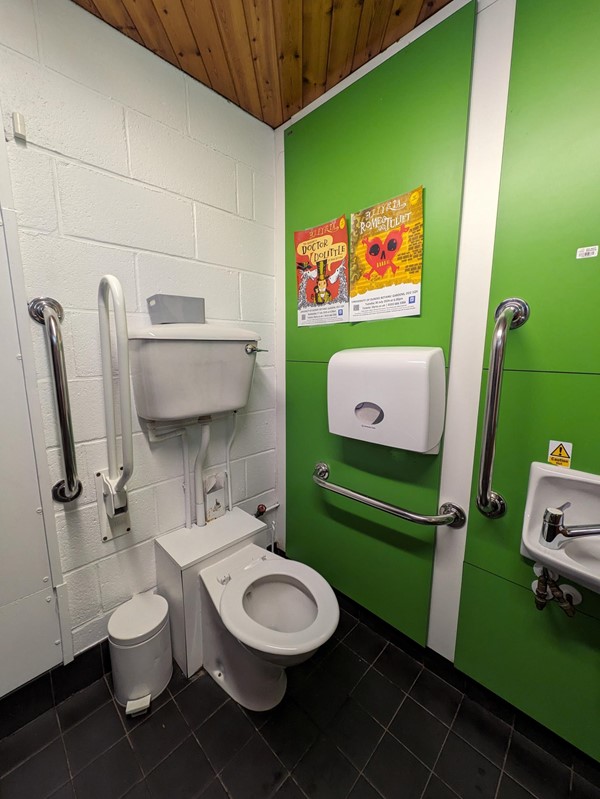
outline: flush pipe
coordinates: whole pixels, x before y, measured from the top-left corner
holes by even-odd
[[[185,525],[186,529],[191,529],[192,525],[191,517],[192,513],[192,501],[190,479],[189,430],[187,426],[183,427],[175,425],[161,425],[160,427],[154,422],[147,423],[149,441],[153,442],[159,442],[177,437],[181,437],[183,460],[183,481],[182,486],[184,494],[185,510]]]
[[[196,458],[194,474],[195,492],[196,524],[198,527],[206,525],[206,519],[204,498],[203,475],[203,466],[210,439],[210,424],[205,422],[201,424],[201,438],[200,447]]]
[[[233,421],[231,433],[227,444],[226,453],[226,467],[228,490],[228,510],[231,511],[233,506],[232,503],[231,457],[230,459],[232,445],[236,434],[237,422],[237,411],[233,411],[232,416]]]

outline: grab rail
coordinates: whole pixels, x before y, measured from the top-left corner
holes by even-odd
[[[319,486],[327,490],[411,522],[422,525],[441,526],[448,526],[452,528],[459,528],[465,525],[466,519],[464,511],[458,506],[452,503],[444,503],[440,508],[440,515],[423,515],[386,503],[326,481],[330,474],[328,464],[321,462],[316,464],[313,474],[313,481]]]
[[[106,275],[101,278],[98,291],[98,301],[100,336],[108,460],[108,475],[102,475],[104,498],[107,512],[110,517],[127,510],[126,484],[133,474],[133,448],[129,359],[129,346],[125,299],[122,287],[119,281],[113,275]],[[119,470],[117,459],[117,439],[112,376],[112,353],[109,317],[109,295],[112,297],[116,334],[118,370],[119,374],[119,394],[123,465]]]
[[[529,318],[530,310],[528,304],[523,299],[511,298],[500,303],[495,312],[496,322],[492,337],[484,417],[482,431],[482,446],[480,462],[478,488],[476,503],[480,512],[489,518],[500,518],[506,511],[506,503],[503,497],[492,489],[492,483],[496,437],[505,352],[507,330],[520,328]]]
[[[53,500],[63,503],[68,503],[79,497],[82,491],[82,483],[78,478],[75,448],[68,387],[68,383],[61,326],[60,323],[64,317],[63,307],[56,300],[46,297],[36,297],[28,303],[29,315],[38,323],[45,325],[46,335],[54,382],[56,404],[58,417],[65,475],[64,479],[58,481],[52,488]]]

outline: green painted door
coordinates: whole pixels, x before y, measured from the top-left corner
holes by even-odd
[[[317,568],[332,584],[418,641],[425,643],[428,619],[434,533],[325,492],[312,484],[311,475],[316,462],[326,460],[331,468],[331,480],[383,500],[428,514],[438,510],[440,456],[424,456],[329,435],[327,423],[326,375],[328,359],[339,350],[358,347],[400,345],[441,346],[448,359],[455,279],[472,56],[475,6],[473,2],[288,129],[285,137],[287,364],[287,553]],[[346,215],[420,186],[424,185],[425,223],[422,308],[421,317],[307,328],[297,328],[294,232]]]
[[[499,520],[485,519],[471,503],[456,660],[456,665],[596,758],[600,758],[600,737],[593,729],[600,713],[600,597],[583,589],[584,599],[574,620],[567,619],[556,605],[537,612],[530,587],[534,577],[531,562],[521,556],[519,550],[530,463],[547,460],[550,439],[573,443],[573,468],[600,474],[600,313],[600,259],[576,259],[577,248],[600,244],[600,148],[597,141],[600,124],[600,47],[600,4],[595,0],[577,0],[565,15],[562,0],[518,0],[492,281],[487,340],[489,346],[494,308],[506,297],[522,297],[531,305],[531,318],[521,329],[509,332],[493,484],[506,500],[509,511]],[[488,377],[483,369],[482,394]]]

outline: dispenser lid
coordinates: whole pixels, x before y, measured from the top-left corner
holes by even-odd
[[[168,605],[164,597],[155,594],[136,595],[119,607],[111,616],[108,623],[108,633],[111,640],[115,643],[122,646],[132,646],[149,639],[165,624],[168,614]]]
[[[260,341],[260,336],[251,330],[212,323],[176,323],[155,325],[129,331],[129,339],[185,340],[205,340],[222,341],[226,340],[243,341]]]

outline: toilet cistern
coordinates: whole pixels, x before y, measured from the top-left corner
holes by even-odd
[[[564,526],[564,511],[571,506],[571,502],[566,502],[558,507],[547,507],[544,512],[542,528],[540,538],[540,543],[544,546],[550,549],[557,550],[561,549],[567,544],[570,539],[578,538],[588,536],[600,535],[600,523],[596,524],[591,524]]]

